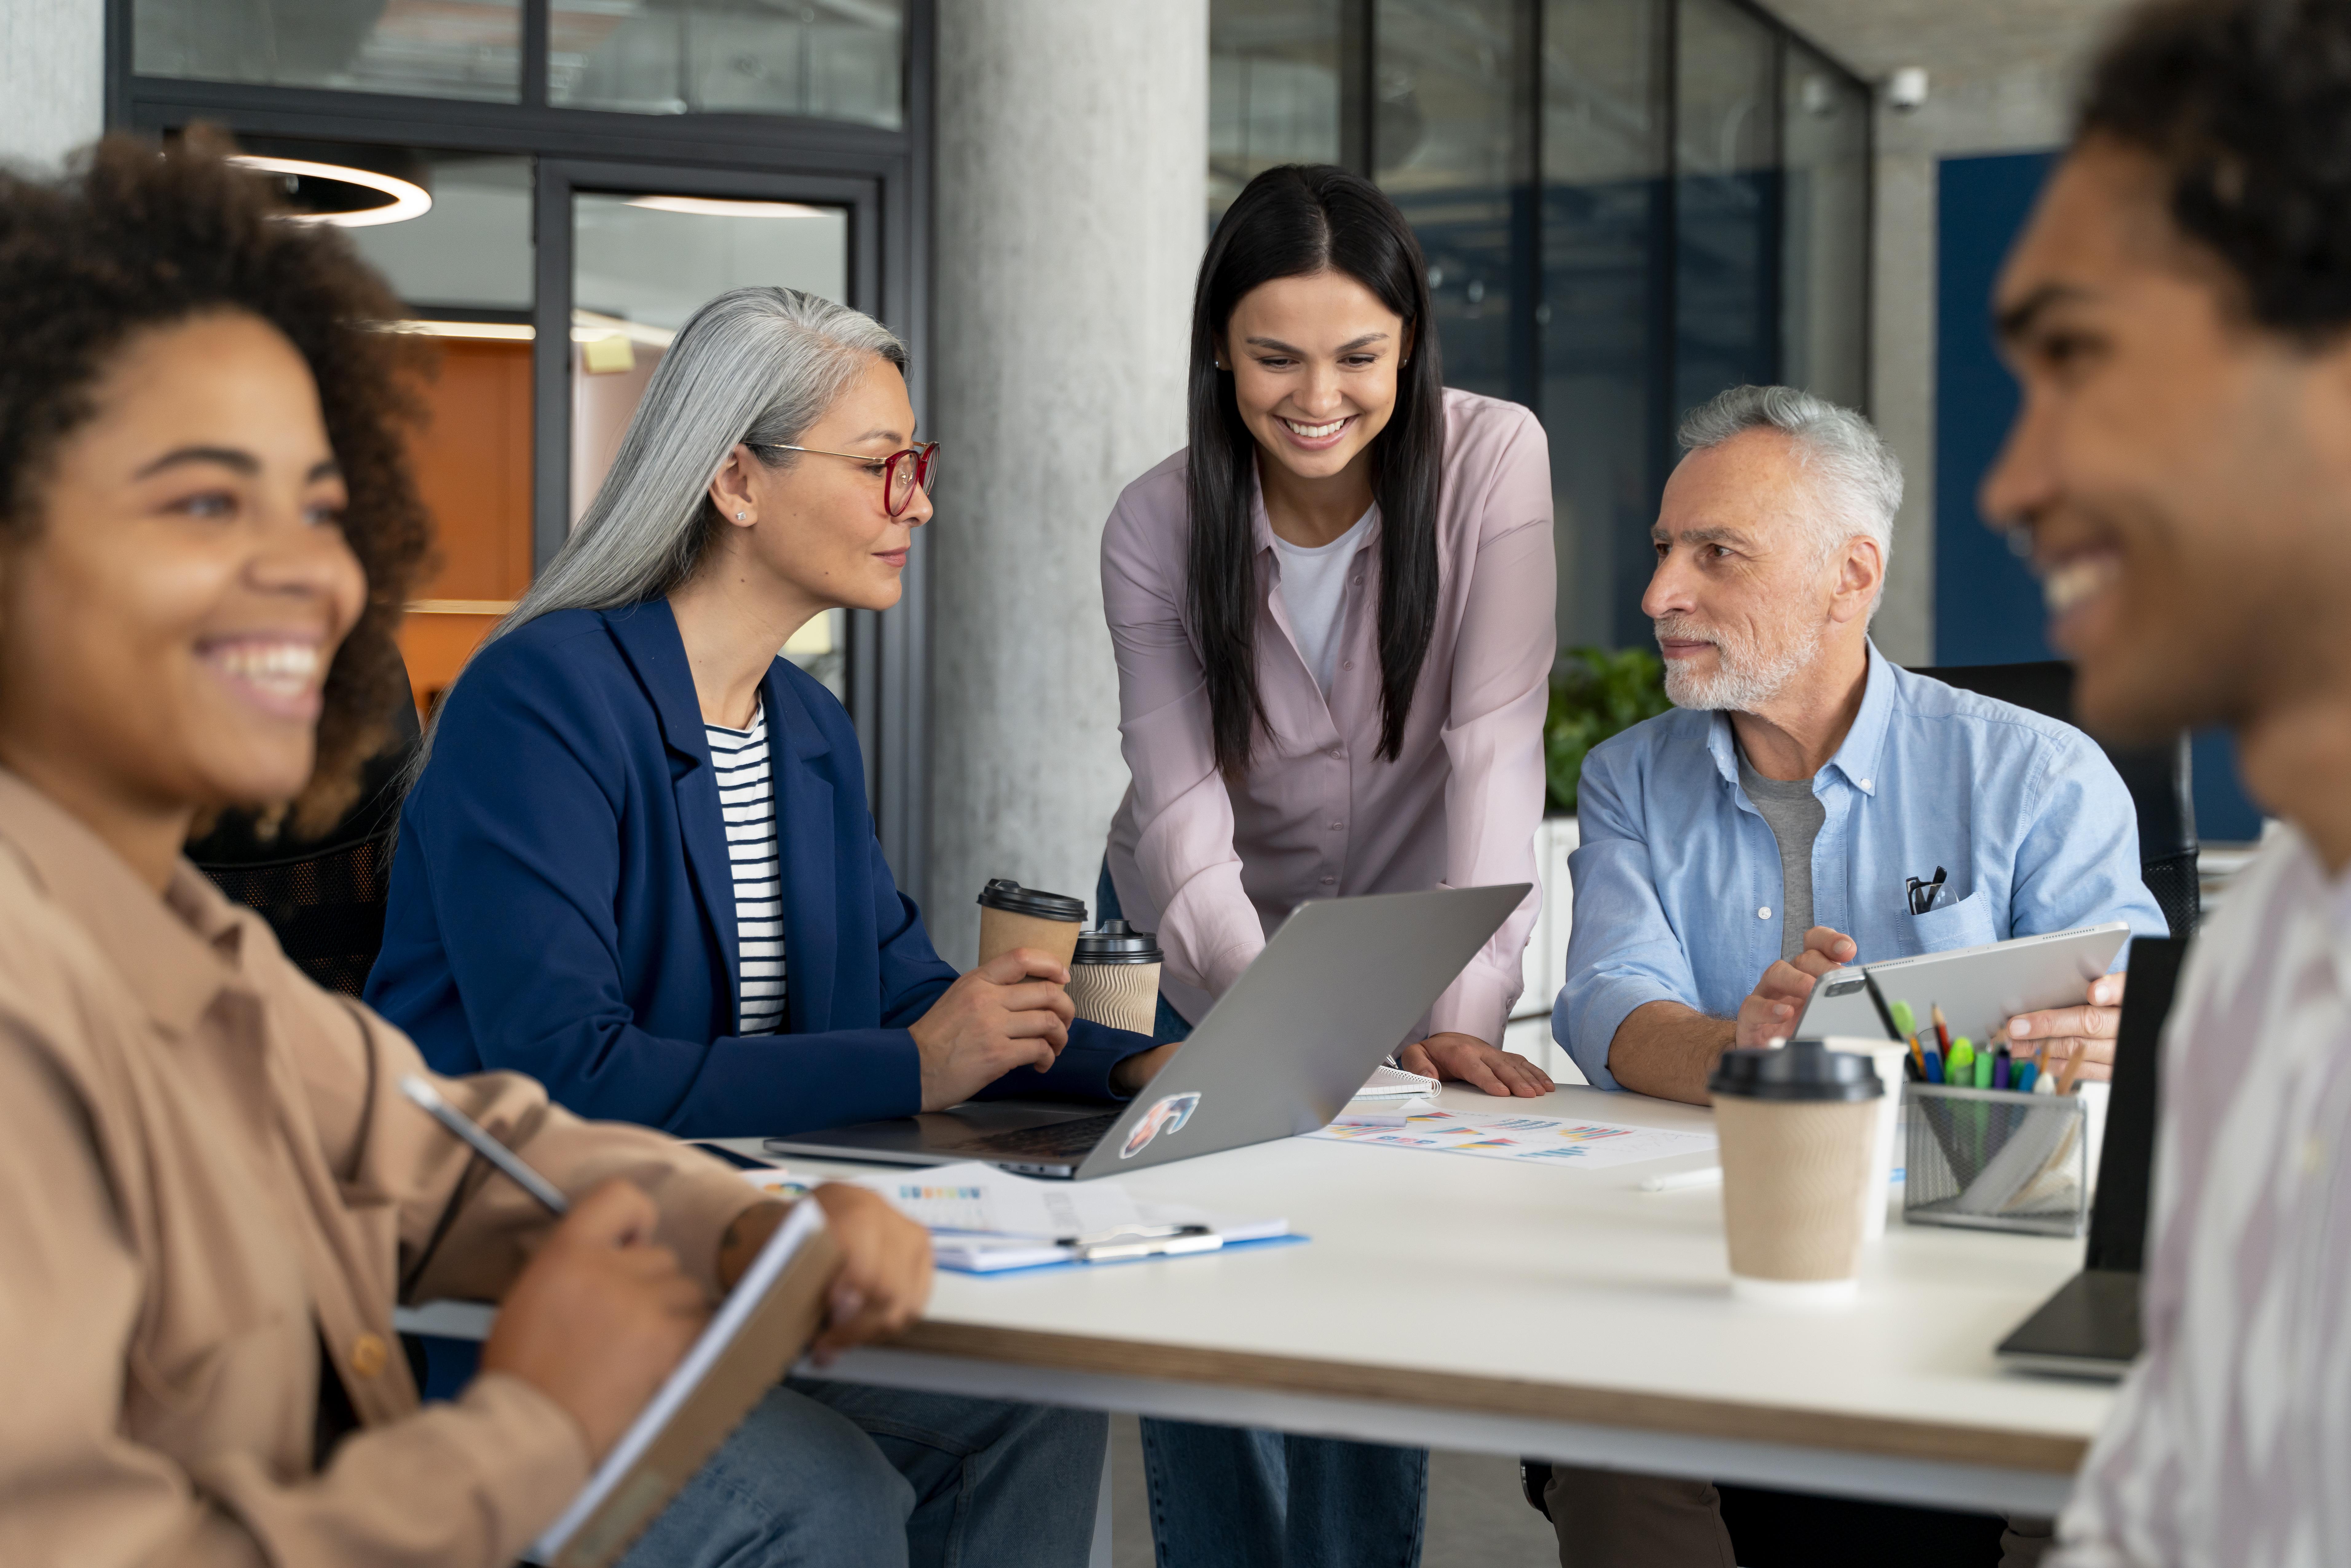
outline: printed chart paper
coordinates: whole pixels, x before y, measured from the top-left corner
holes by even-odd
[[[1312,1138],[1592,1169],[1605,1168],[1711,1150],[1718,1145],[1713,1134],[1639,1128],[1561,1117],[1468,1113],[1432,1109],[1395,1115],[1342,1116],[1324,1128],[1306,1135]]]

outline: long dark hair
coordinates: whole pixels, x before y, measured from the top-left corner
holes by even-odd
[[[1264,714],[1254,661],[1254,635],[1264,596],[1258,576],[1249,504],[1258,445],[1238,412],[1231,380],[1217,367],[1217,348],[1236,305],[1251,290],[1274,279],[1335,269],[1361,283],[1405,321],[1409,359],[1399,370],[1395,411],[1370,447],[1373,492],[1381,515],[1379,621],[1383,727],[1379,756],[1397,758],[1413,694],[1434,631],[1438,594],[1437,529],[1443,440],[1442,379],[1424,257],[1407,222],[1371,182],[1328,165],[1288,165],[1267,170],[1248,184],[1226,213],[1208,244],[1196,294],[1188,392],[1189,614],[1203,655],[1217,765],[1230,779],[1245,773]]]

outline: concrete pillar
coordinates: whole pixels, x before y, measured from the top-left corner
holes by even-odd
[[[1936,513],[1935,417],[1937,233],[1935,162],[1931,154],[1908,147],[1887,151],[1900,130],[1891,111],[1880,107],[1873,243],[1871,411],[1875,423],[1902,461],[1906,480],[1905,502],[1895,520],[1887,580],[1872,635],[1887,657],[1907,667],[1934,664],[1934,572]]]
[[[96,139],[103,130],[105,6],[95,0],[0,0],[0,161],[15,168],[53,172],[67,152]]]
[[[1099,538],[1108,510],[1125,484],[1182,445],[1190,295],[1205,237],[1207,96],[1207,0],[955,0],[937,8],[934,427],[945,448],[931,552],[930,847],[925,912],[938,951],[959,967],[976,958],[978,888],[995,875],[1092,900],[1108,825],[1127,781],[1118,746],[1116,673],[1099,591]]]

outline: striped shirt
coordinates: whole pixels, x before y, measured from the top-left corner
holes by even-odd
[[[2065,1568],[2308,1568],[2351,1563],[2351,876],[2331,879],[2302,835],[2281,831],[2230,887],[2225,904],[2199,935],[2165,1040],[2161,1113],[2143,1310],[2147,1344],[2083,1470],[2060,1527]]]
[[[716,774],[733,877],[739,962],[738,1034],[754,1035],[778,1031],[784,1024],[787,987],[778,833],[764,701],[755,696],[755,711],[749,730],[737,730],[705,722]]]

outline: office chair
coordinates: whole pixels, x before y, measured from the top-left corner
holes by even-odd
[[[364,765],[359,803],[325,833],[307,841],[260,838],[250,814],[229,812],[203,838],[188,843],[185,853],[231,900],[254,909],[268,923],[287,956],[321,988],[359,998],[381,945],[400,800],[398,781],[420,741],[419,724],[403,680],[390,745]]]
[[[2102,747],[2127,787],[2137,811],[2142,878],[2163,912],[2173,938],[2192,936],[2199,913],[2199,842],[2195,822],[2189,737],[2184,732],[2168,743],[2143,747]],[[1927,667],[1913,672],[2072,724],[2074,670],[2062,661],[2015,664]]]

